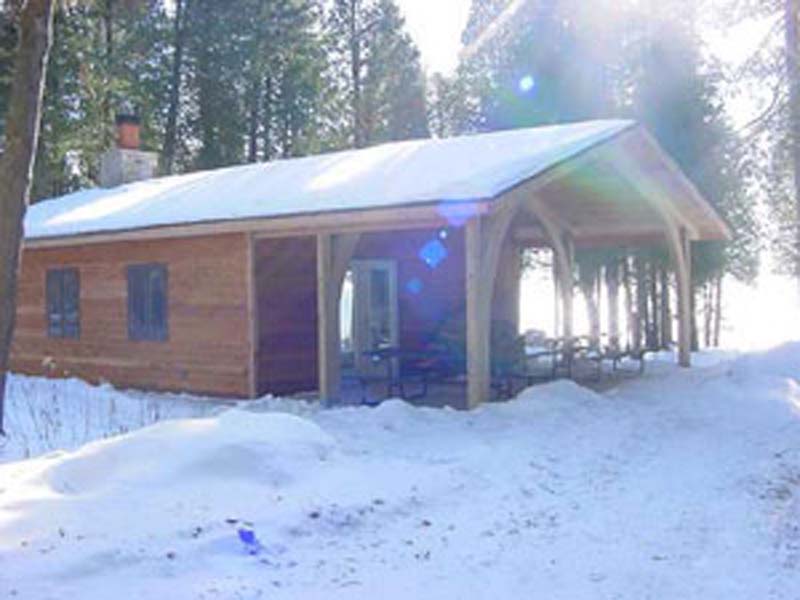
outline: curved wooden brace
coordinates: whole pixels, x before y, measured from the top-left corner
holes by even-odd
[[[554,253],[558,287],[561,293],[562,302],[563,330],[563,338],[570,340],[573,336],[574,292],[574,245],[567,226],[563,223],[536,197],[531,197],[526,205],[529,211],[537,220],[541,224],[547,238],[550,243]]]
[[[630,159],[623,148],[618,147],[606,149],[604,156],[613,167],[628,180],[650,206],[661,218],[662,222],[685,228],[691,237],[696,238],[700,236],[694,223],[678,212],[673,203],[664,201],[666,193],[652,178],[648,178],[644,172]],[[638,132],[640,142],[644,142],[657,149],[657,145],[650,135],[643,131]],[[664,159],[671,162],[670,158],[665,155]],[[683,176],[679,169],[677,170]]]
[[[631,167],[620,153],[611,153],[610,158],[613,165],[630,180],[645,200],[660,217],[663,225],[668,248],[676,275],[678,298],[678,317],[679,325],[678,334],[679,354],[678,358],[680,366],[688,368],[691,364],[691,296],[692,292],[691,271],[691,239],[697,237],[697,232],[693,225],[681,216],[667,203],[663,202],[663,193],[640,173]]]
[[[316,238],[317,246],[317,305],[318,327],[318,383],[320,399],[331,404],[339,400],[341,391],[340,354],[340,307],[341,291],[346,273],[360,238],[360,234],[318,234]]]
[[[496,210],[485,216],[478,216],[467,222],[465,230],[466,261],[467,333],[467,373],[468,377],[467,408],[473,408],[489,399],[491,376],[490,338],[491,332],[491,307],[502,249],[512,222],[519,209],[519,204],[513,197],[498,206]]]

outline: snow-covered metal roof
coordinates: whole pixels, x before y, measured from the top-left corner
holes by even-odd
[[[254,164],[154,179],[109,189],[89,189],[38,203],[29,208],[25,222],[26,240],[30,240],[232,220],[279,217],[395,207],[442,202],[461,202],[489,199],[635,126],[631,120],[595,121],[441,139],[430,139],[391,143],[365,149]]]

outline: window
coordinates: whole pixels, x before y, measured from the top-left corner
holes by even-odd
[[[80,290],[79,274],[77,269],[71,268],[47,270],[46,279],[47,327],[49,337],[64,338],[79,338],[80,332],[79,306]]]
[[[144,264],[127,267],[128,291],[128,325],[129,339],[136,341],[166,341],[168,337],[167,302],[167,270],[165,265],[157,264]]]

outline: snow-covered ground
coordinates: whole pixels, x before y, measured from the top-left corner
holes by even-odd
[[[800,343],[759,354],[704,357],[703,366],[684,372],[663,363],[652,364],[647,376],[600,395],[565,381],[535,388],[510,403],[489,405],[471,413],[417,408],[392,400],[376,409],[354,408],[320,411],[311,406],[270,401],[201,418],[165,421],[132,433],[0,467],[0,598],[110,598],[350,598],[747,599],[797,599],[800,595],[800,383]],[[127,404],[145,401],[109,389],[14,378],[11,413],[24,413],[25,390],[50,385],[64,421],[74,412],[74,401],[113,404],[136,425],[154,420],[154,410]],[[186,398],[167,398],[159,416],[186,416],[211,410]],[[103,434],[104,424],[94,421],[80,430]],[[111,432],[126,429],[121,417],[109,425]]]

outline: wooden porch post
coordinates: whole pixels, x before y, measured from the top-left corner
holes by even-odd
[[[487,216],[477,216],[467,222],[465,230],[466,309],[467,349],[467,410],[476,407],[490,398],[491,374],[491,350],[490,346],[491,330],[492,304],[500,259],[509,228],[519,206],[515,200],[498,206],[493,213]]]
[[[480,217],[469,220],[466,226],[466,278],[467,380],[467,409],[473,409],[490,398],[490,309],[488,299],[492,296],[486,292],[487,282],[482,281],[482,265],[483,229]]]
[[[321,401],[331,404],[340,400],[341,390],[340,300],[343,281],[360,236],[356,234],[333,234],[323,233],[317,235],[317,306],[318,328],[318,380],[319,394]]]
[[[249,392],[252,399],[258,398],[259,394],[260,331],[259,322],[259,303],[258,292],[256,243],[255,236],[251,233],[245,235],[245,242],[247,246],[247,274],[250,357],[248,374],[249,378]]]
[[[692,287],[691,264],[691,243],[685,227],[670,227],[668,238],[670,253],[676,274],[678,302],[678,339],[679,353],[678,358],[680,367],[691,367],[691,301]]]

